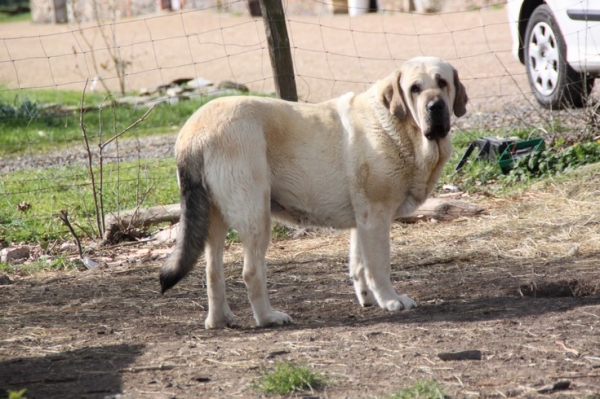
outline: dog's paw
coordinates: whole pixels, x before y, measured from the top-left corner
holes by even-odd
[[[210,310],[208,316],[205,321],[205,329],[217,329],[229,327],[233,325],[234,320],[235,316],[229,309],[218,315],[210,314]]]
[[[257,323],[259,327],[279,326],[280,325],[290,324],[293,322],[291,317],[285,313],[277,311],[272,311],[260,320],[257,319]]]
[[[402,304],[404,310],[409,310],[418,307],[418,305],[416,301],[406,295],[399,295],[398,298],[399,300]]]
[[[390,300],[385,302],[381,307],[389,311],[394,311],[407,310],[412,309],[417,307],[417,303],[411,298],[406,295],[399,295],[396,299]]]
[[[369,307],[374,305],[378,303],[372,291],[367,289],[362,289],[364,290],[357,290],[356,294],[359,302],[362,307]]]

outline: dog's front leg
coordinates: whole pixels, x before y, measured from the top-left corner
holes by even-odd
[[[382,209],[370,209],[362,220],[357,220],[356,235],[358,246],[362,255],[362,261],[364,268],[364,278],[380,307],[390,311],[394,311],[413,308],[417,306],[416,301],[405,295],[398,295],[391,283],[390,248],[390,228],[392,216],[382,206]]]
[[[373,293],[369,287],[366,280],[364,264],[358,240],[358,233],[356,228],[350,230],[349,274],[352,279],[355,291],[359,303],[364,307],[375,305],[377,301]]]

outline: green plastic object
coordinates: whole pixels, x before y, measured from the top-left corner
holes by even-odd
[[[544,150],[545,147],[544,138],[537,138],[524,141],[518,141],[511,144],[504,150],[498,160],[498,164],[503,172],[504,174],[509,173],[517,159],[528,155],[535,151],[539,151]]]

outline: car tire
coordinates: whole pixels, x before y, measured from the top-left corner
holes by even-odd
[[[595,78],[576,72],[566,63],[566,45],[559,28],[548,6],[540,5],[534,11],[529,19],[524,39],[524,56],[526,69],[529,82],[537,101],[544,107],[548,109],[580,108],[585,106]]]

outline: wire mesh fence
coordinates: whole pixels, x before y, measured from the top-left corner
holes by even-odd
[[[0,195],[0,235],[10,240],[51,239],[65,231],[52,216],[62,209],[72,209],[84,229],[91,229],[93,208],[90,177],[95,173],[103,173],[100,194],[107,197],[105,212],[114,212],[127,207],[178,201],[172,149],[178,129],[197,107],[213,96],[249,90],[253,94],[271,94],[275,91],[263,19],[250,15],[246,2],[190,4],[181,10],[114,19],[99,19],[58,25],[23,23],[0,24]],[[532,129],[544,126],[581,126],[586,111],[545,112],[535,102],[523,66],[514,56],[505,2],[447,2],[434,13],[407,11],[403,2],[381,2],[370,12],[355,16],[335,13],[335,4],[310,0],[284,3],[299,100],[316,103],[351,91],[360,92],[413,56],[428,55],[446,59],[456,67],[470,97],[468,115],[454,125],[455,134],[470,130],[512,129],[524,126]],[[26,232],[44,225],[45,238]],[[83,128],[91,144],[89,154],[84,148]],[[129,129],[153,105],[151,115]]]

